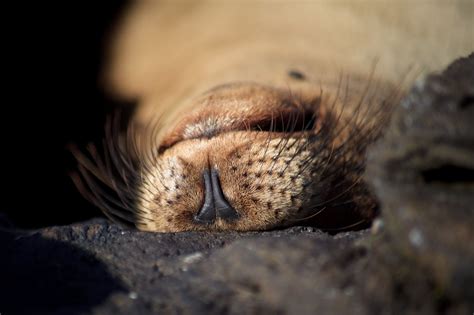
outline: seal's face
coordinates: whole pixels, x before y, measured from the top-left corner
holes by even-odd
[[[318,164],[317,157],[313,152],[316,148],[315,143],[310,143],[309,138],[315,136],[315,127],[319,112],[320,97],[295,97],[284,91],[254,84],[231,84],[212,89],[196,100],[192,110],[173,126],[160,142],[158,158],[148,167],[153,171],[146,173],[138,198],[138,209],[142,210],[144,217],[137,222],[140,227],[147,230],[172,230],[217,229],[251,230],[264,229],[290,224],[292,220],[308,215],[310,202],[320,198],[313,196],[313,165]]]
[[[88,158],[78,153],[83,185],[76,181],[83,193],[110,217],[146,230],[165,231],[231,229],[264,229],[302,223],[308,219],[317,226],[327,228],[346,227],[370,220],[374,213],[374,204],[361,179],[366,147],[374,141],[389,116],[388,105],[398,103],[385,89],[398,86],[409,66],[418,64],[427,70],[437,68],[462,52],[472,50],[470,26],[471,20],[460,16],[457,7],[432,7],[432,14],[397,6],[388,11],[383,4],[370,3],[370,10],[351,5],[343,6],[333,1],[299,1],[297,5],[237,5],[214,1],[194,1],[191,7],[175,4],[171,1],[136,1],[120,20],[110,41],[103,74],[108,92],[120,99],[138,99],[139,104],[128,135],[111,132],[106,142],[105,155],[101,159],[95,152]],[[457,40],[440,50],[438,37],[451,39],[454,27],[440,28],[437,22],[426,19],[428,15],[443,16],[446,25],[455,26]],[[232,84],[213,89],[191,101],[204,90],[220,84],[234,81],[262,83]],[[163,114],[158,123],[151,123],[150,133],[135,129]],[[367,92],[366,85],[374,88],[388,104],[378,100]],[[349,83],[338,86],[338,71],[350,77]],[[381,79],[377,88],[372,76],[375,60],[378,60],[376,75]]]
[[[104,160],[92,150],[93,163],[81,154],[77,154],[83,179],[88,187],[78,184],[85,195],[113,219],[150,231],[221,230],[261,230],[303,223],[309,223],[325,228],[353,227],[368,223],[375,213],[375,203],[361,180],[365,148],[378,136],[383,120],[354,106],[348,115],[336,110],[341,99],[350,103],[350,97],[323,97],[320,91],[301,92],[296,95],[291,91],[252,83],[235,83],[214,88],[197,99],[168,124],[151,124],[149,128],[133,130],[125,136],[109,134]],[[370,125],[370,119],[376,117],[377,125]],[[364,104],[363,97],[355,101]]]
[[[374,204],[360,179],[363,168],[363,151],[375,134],[373,128],[361,128],[356,112],[349,118],[330,110],[338,102],[338,98],[324,100],[319,90],[295,94],[287,90],[250,83],[235,83],[214,88],[197,99],[171,123],[137,133],[134,141],[121,141],[120,137],[109,138],[105,162],[96,159],[96,167],[80,156],[82,174],[91,188],[87,195],[109,216],[132,224],[143,230],[157,231],[210,230],[260,230],[297,224],[307,221],[322,226],[344,226],[363,223],[374,215]],[[88,173],[93,173],[108,189],[99,189]],[[364,207],[363,216],[360,207]]]

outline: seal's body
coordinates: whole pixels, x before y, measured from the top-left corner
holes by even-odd
[[[402,92],[401,81],[408,71],[422,59],[422,70],[431,70],[434,65],[438,67],[471,48],[466,18],[460,20],[462,3],[438,10],[436,6],[394,3],[390,14],[378,3],[342,6],[324,2],[272,3],[226,3],[204,2],[171,4],[143,1],[131,8],[119,25],[111,50],[107,82],[116,94],[140,99],[140,106],[127,135],[109,135],[105,161],[94,154],[95,164],[80,155],[82,176],[91,189],[81,186],[84,193],[110,217],[149,231],[213,230],[262,230],[307,222],[329,229],[365,226],[376,214],[376,202],[362,180],[366,149],[380,134]],[[448,37],[453,31],[441,31],[456,22],[460,31],[443,54],[437,51],[440,36]],[[428,24],[427,12],[443,14],[445,25]],[[103,184],[97,184],[92,175]]]

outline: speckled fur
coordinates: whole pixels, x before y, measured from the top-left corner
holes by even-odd
[[[453,41],[442,51],[438,49],[440,38],[467,38],[465,27],[470,21],[459,14],[462,3],[440,9],[435,5],[421,8],[396,1],[389,10],[381,3],[363,3],[341,6],[328,1],[303,2],[290,7],[282,3],[269,6],[258,4],[237,5],[232,2],[193,2],[186,6],[163,2],[139,1],[123,16],[109,50],[110,63],[105,74],[109,90],[121,97],[138,98],[141,102],[127,134],[118,134],[112,123],[109,127],[103,156],[91,148],[89,157],[77,151],[80,176],[73,177],[80,190],[112,219],[149,231],[218,230],[264,230],[296,224],[309,224],[332,230],[366,226],[376,214],[376,201],[361,178],[364,168],[366,148],[380,135],[401,95],[400,83],[414,61],[422,61],[420,65],[427,71],[469,50],[472,43],[465,40]],[[241,217],[231,223],[218,220],[212,224],[197,223],[193,218],[202,206],[204,198],[203,171],[212,168],[218,170],[224,196]],[[456,26],[439,28],[426,11],[443,14],[445,22]],[[374,61],[378,56],[379,60],[374,76]]]

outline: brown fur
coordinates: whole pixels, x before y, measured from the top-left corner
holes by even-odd
[[[470,35],[462,27],[445,53],[434,51],[439,46],[430,36],[448,36],[447,31],[437,33],[439,27],[412,23],[427,23],[425,12],[442,13],[448,25],[467,24],[466,18],[458,20],[460,7],[472,8],[462,3],[438,10],[435,6],[424,6],[424,14],[415,4],[407,11],[403,2],[393,2],[393,13],[387,14],[379,3],[342,6],[324,2],[273,3],[199,2],[174,4],[142,1],[134,5],[123,18],[112,46],[107,82],[116,94],[142,100],[128,136],[109,136],[105,162],[93,153],[94,163],[78,153],[83,180],[91,187],[80,186],[83,192],[112,218],[130,223],[143,230],[159,231],[206,230],[261,230],[306,222],[329,229],[362,226],[376,215],[376,202],[361,180],[366,147],[378,137],[400,95],[400,83],[404,74],[416,61],[427,60],[424,71],[439,66],[473,47],[472,42],[457,41]],[[194,218],[204,201],[203,170],[217,169],[225,198],[239,214],[239,219],[231,222],[219,220],[212,224],[197,223]],[[379,57],[376,76],[372,75],[375,57]]]

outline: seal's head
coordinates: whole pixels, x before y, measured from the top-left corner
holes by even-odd
[[[252,83],[236,83],[216,87],[194,100],[169,123],[151,125],[142,129],[130,128],[128,135],[109,135],[104,160],[93,152],[95,163],[78,153],[81,174],[87,185],[79,185],[86,196],[103,210],[111,218],[134,225],[140,229],[152,231],[215,230],[260,230],[310,222],[322,227],[331,228],[365,223],[375,214],[375,203],[361,180],[365,148],[379,134],[379,128],[365,122],[360,109],[348,115],[342,113],[340,103],[349,101],[337,95],[325,97],[319,89],[297,93],[284,89]]]

